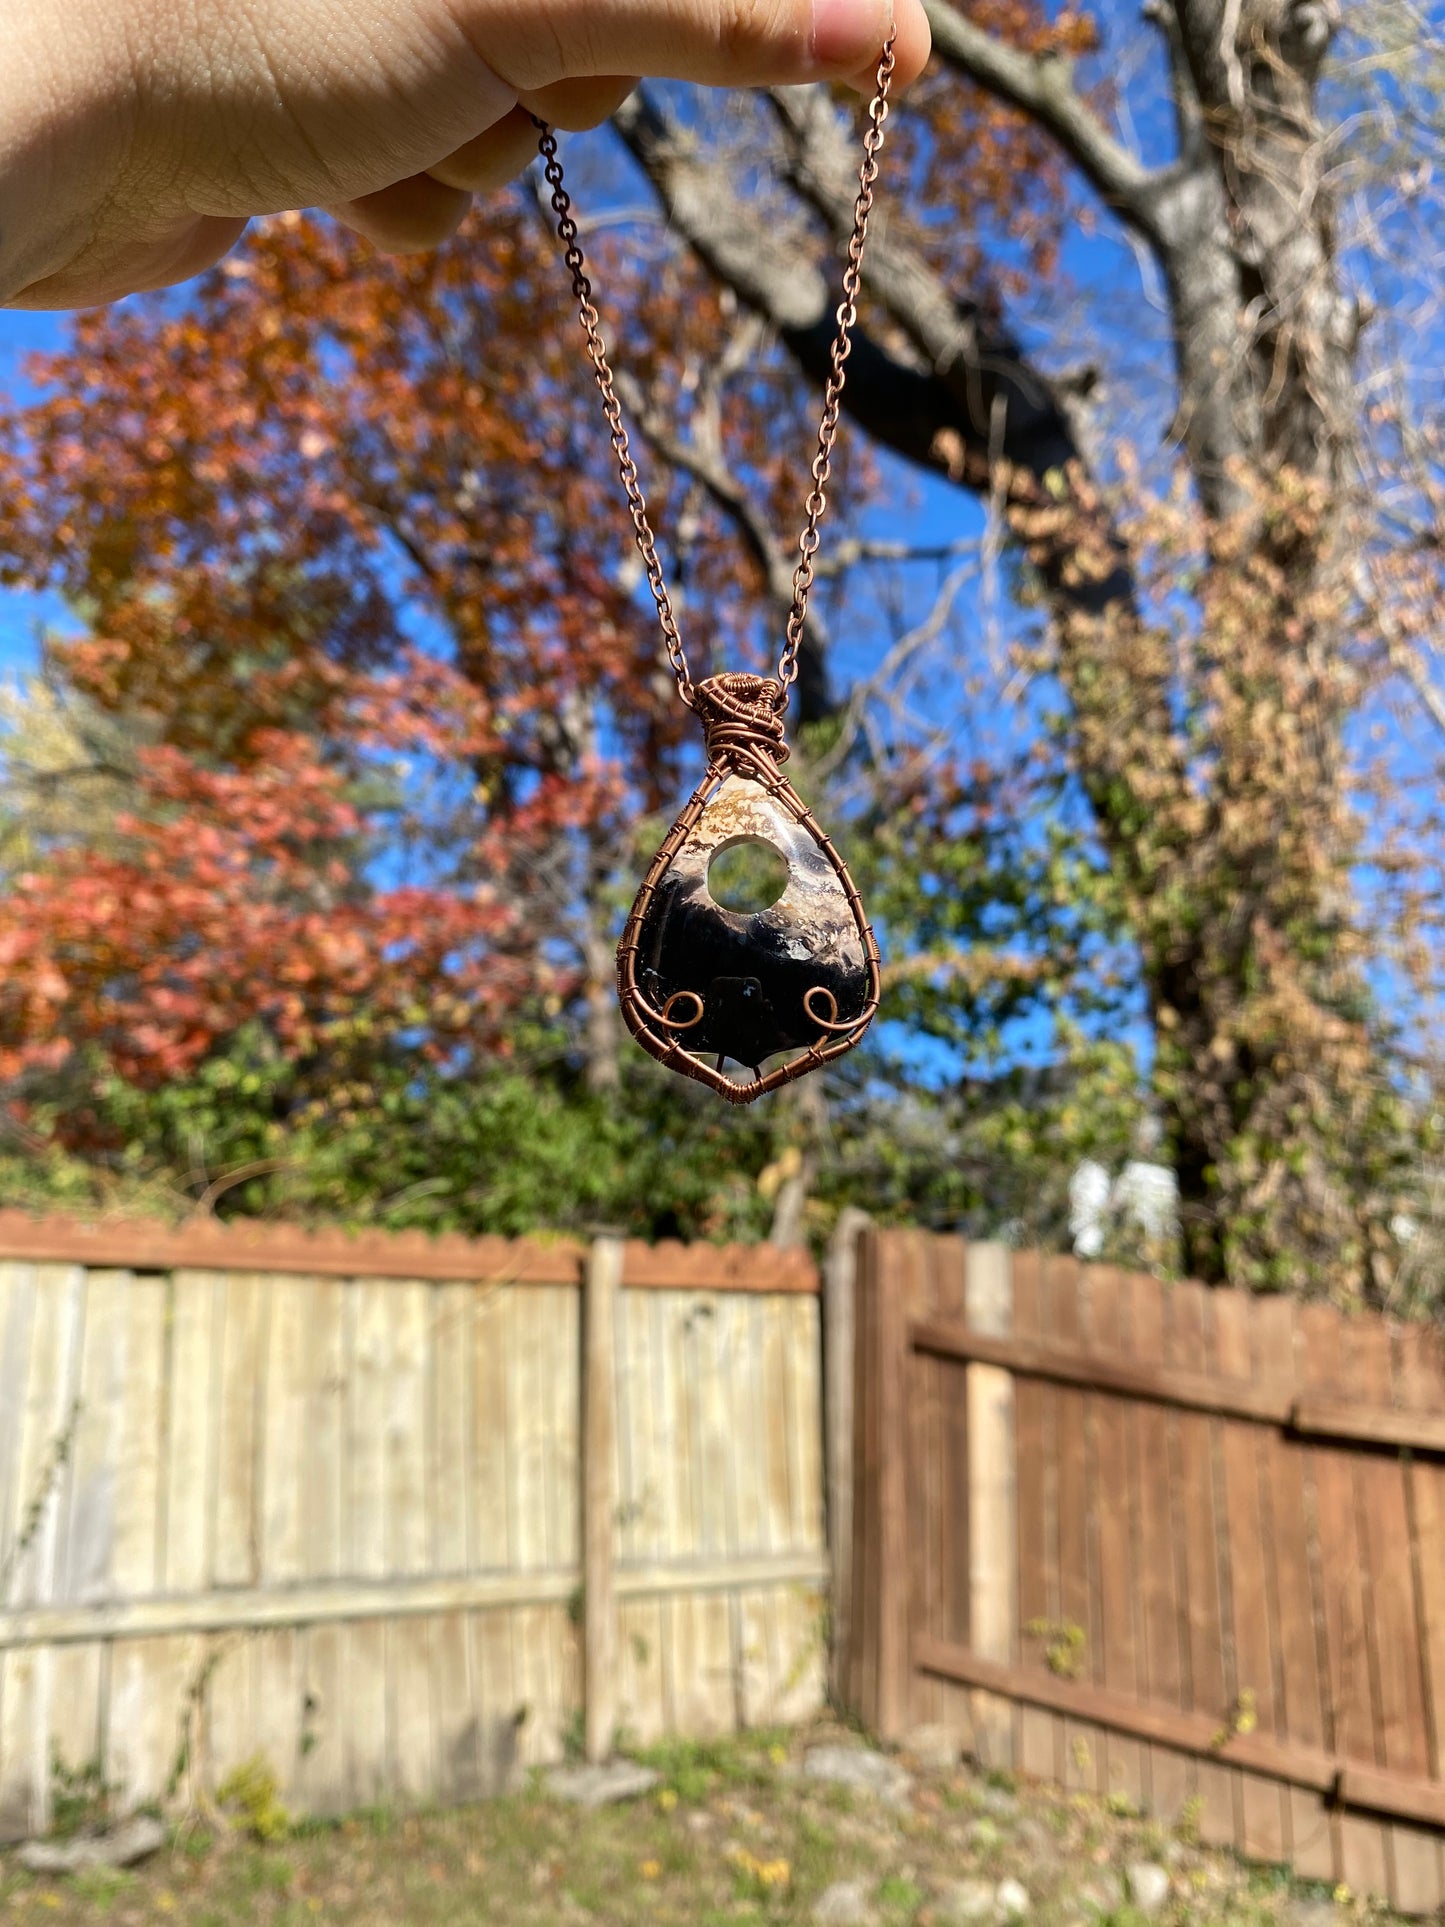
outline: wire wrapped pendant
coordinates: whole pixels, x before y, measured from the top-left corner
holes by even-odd
[[[705,1083],[732,1103],[745,1103],[842,1055],[860,1041],[879,1006],[879,953],[861,900],[845,865],[817,821],[780,770],[789,753],[783,735],[784,685],[775,678],[726,673],[697,684],[691,695],[705,732],[706,772],[651,863],[625,926],[617,955],[619,997],[627,1027],[645,1050],[670,1068]],[[708,886],[709,866],[722,851],[753,840],[769,845],[787,863],[788,881],[776,903],[755,913],[736,913],[715,902]],[[752,1074],[735,1079],[723,1071],[729,1060]],[[767,1059],[794,1053],[765,1071]]]
[[[628,1029],[649,1054],[735,1103],[746,1103],[846,1053],[862,1039],[879,1005],[879,954],[859,895],[840,856],[779,767],[788,757],[783,725],[790,684],[796,679],[861,287],[862,265],[895,64],[893,31],[881,49],[864,142],[842,289],[778,675],[721,674],[694,685],[648,516],[552,129],[534,114],[547,184],[586,346],[667,655],[681,700],[701,717],[708,768],[647,871],[624,930],[617,956],[619,998]],[[708,884],[713,858],[742,843],[763,843],[787,863],[787,884],[770,907],[741,915],[715,901]],[[747,1079],[724,1074],[729,1060],[752,1073]]]

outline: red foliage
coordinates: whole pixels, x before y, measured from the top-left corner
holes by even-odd
[[[193,288],[78,316],[66,350],[34,362],[39,401],[0,425],[0,579],[62,594],[86,632],[51,649],[63,679],[146,744],[129,815],[66,841],[0,893],[0,1077],[13,1079],[85,1049],[144,1084],[184,1075],[244,1023],[259,1019],[293,1059],[336,1051],[343,1036],[437,1051],[503,1049],[522,1009],[555,1010],[580,980],[579,894],[618,852],[628,803],[655,810],[678,791],[677,748],[691,732],[656,661],[658,647],[555,240],[521,192],[492,203],[444,251],[390,262],[323,220],[283,215]],[[723,295],[686,253],[640,249],[604,232],[591,251],[616,357],[680,422],[730,327]],[[709,506],[651,462],[648,493],[659,530],[692,522],[683,607],[695,670],[776,650],[760,573]],[[784,526],[797,516],[818,405],[779,349],[730,386],[721,405],[726,454]],[[982,193],[1016,205],[1018,129],[993,113]],[[955,113],[933,131],[938,166],[953,165],[968,134]]]
[[[367,889],[350,862],[362,823],[334,771],[322,766],[306,738],[270,730],[259,735],[245,770],[206,771],[173,747],[144,751],[141,788],[156,814],[118,821],[119,850],[71,849],[45,871],[20,875],[0,905],[0,1077],[54,1066],[79,1044],[97,1045],[121,1075],[147,1085],[182,1075],[241,1025],[260,1018],[290,1054],[306,1057],[358,1020],[377,1038],[424,1025],[423,1049],[443,1050],[461,1027],[473,1043],[496,1027],[535,975],[523,960],[505,963],[496,952],[517,921],[484,890]]]
[[[649,690],[653,633],[617,577],[626,543],[547,237],[514,209],[426,262],[386,263],[324,223],[283,218],[203,283],[183,310],[167,296],[78,318],[71,348],[34,366],[44,399],[9,423],[0,469],[8,507],[0,541],[6,579],[59,590],[89,621],[83,638],[51,645],[58,670],[97,707],[133,721],[143,741],[134,808],[97,838],[76,838],[0,895],[0,1077],[54,1065],[80,1046],[96,1046],[120,1074],[146,1084],[182,1075],[244,1023],[259,1018],[290,1056],[327,1052],[344,1033],[431,1051],[502,1049],[517,1007],[570,989],[556,872],[568,837],[611,834],[624,790],[623,761],[676,740],[676,720]],[[616,755],[599,752],[594,717],[615,714]]]

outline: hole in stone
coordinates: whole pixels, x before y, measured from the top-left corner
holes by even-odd
[[[708,871],[708,890],[715,903],[736,914],[756,914],[769,908],[781,897],[788,883],[789,871],[787,863],[780,853],[764,840],[754,837],[742,837],[724,844],[713,854]]]

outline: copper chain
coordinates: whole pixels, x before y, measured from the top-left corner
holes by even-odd
[[[893,34],[884,45],[870,105],[851,234],[815,456],[811,468],[813,485],[805,501],[805,523],[799,539],[792,599],[778,671],[786,708],[789,687],[798,677],[797,663],[820,540],[819,525],[826,510],[828,485],[860,289],[862,265],[888,111],[888,92],[895,65]],[[611,371],[558,153],[555,135],[546,121],[534,116],[547,181],[591,363],[641,555],[680,698],[689,707],[693,707],[693,684],[672,603],[665,581]]]

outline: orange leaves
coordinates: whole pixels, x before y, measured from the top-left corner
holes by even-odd
[[[1071,206],[1071,181],[1054,143],[1030,118],[934,62],[889,133],[896,153],[904,155],[921,204],[949,210],[947,222],[923,225],[918,239],[953,287],[1003,296],[1018,294],[1056,271],[1058,251],[1068,222],[1079,219],[1081,210]],[[1051,52],[1070,59],[1094,51],[1099,37],[1092,15],[1068,6],[1053,14],[1027,0],[973,0],[958,11],[1005,43],[1031,54]],[[1010,262],[1021,251],[1027,270]]]
[[[416,649],[403,650],[398,668],[354,684],[350,702],[351,725],[360,744],[379,749],[408,748],[446,759],[471,759],[497,755],[504,749],[505,733],[497,728],[489,695],[449,665]]]
[[[462,1033],[479,1042],[530,982],[525,967],[498,970],[487,955],[513,920],[493,904],[417,887],[372,891],[355,869],[361,816],[305,738],[274,733],[257,745],[246,770],[205,770],[171,747],[144,753],[142,785],[149,812],[119,821],[120,852],[71,851],[46,872],[21,876],[0,904],[0,1075],[13,1078],[48,1067],[77,1046],[99,1047],[120,1075],[146,1085],[181,1076],[249,1021],[262,1020],[286,1050],[316,1049],[334,1026],[363,1017],[380,1044],[417,1025],[430,1025],[434,1042]],[[429,1008],[443,1002],[448,1015],[440,1027]]]

